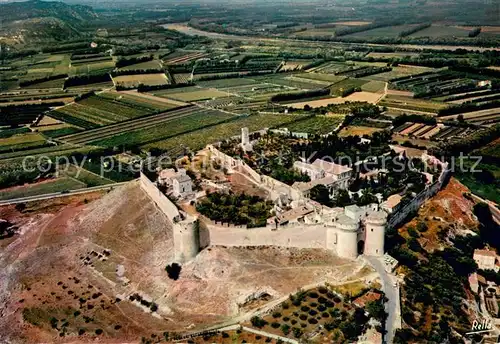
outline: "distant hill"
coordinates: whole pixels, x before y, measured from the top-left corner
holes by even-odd
[[[0,20],[5,23],[20,20],[24,20],[38,18],[44,18],[51,17],[66,21],[70,24],[74,25],[97,18],[97,15],[92,8],[93,7],[82,5],[69,5],[62,2],[55,2],[32,0],[34,1],[18,2],[11,2],[0,5]]]
[[[62,2],[54,2],[33,0],[33,1],[0,3],[0,34],[3,38],[2,42],[12,45],[23,44],[21,45],[42,42],[58,41],[82,37],[85,25],[91,21],[98,18],[92,7],[83,5],[69,5]]]

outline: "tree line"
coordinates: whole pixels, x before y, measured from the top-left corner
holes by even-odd
[[[285,101],[305,99],[310,98],[323,96],[328,95],[330,94],[330,90],[328,88],[324,89],[311,90],[299,92],[283,93],[277,94],[271,97],[271,101],[276,102],[281,102]]]

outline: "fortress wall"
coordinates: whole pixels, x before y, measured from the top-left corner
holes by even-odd
[[[284,227],[278,230],[273,231],[270,227],[265,227],[249,229],[245,229],[233,227],[224,227],[207,224],[209,232],[211,245],[240,247],[251,246],[274,246],[300,248],[319,248],[326,249],[326,242],[327,228],[322,225],[316,225],[306,226],[308,225]]]
[[[432,184],[428,186],[422,191],[408,204],[395,212],[391,214],[387,224],[388,228],[394,228],[404,221],[410,213],[417,211],[420,206],[427,200],[437,194],[449,177],[451,172],[449,168],[448,163],[442,163],[443,170],[438,178],[438,180]]]
[[[169,200],[148,177],[141,172],[140,177],[140,183],[141,187],[148,195],[173,224],[180,218],[180,215],[176,205]]]
[[[186,219],[182,220],[179,211],[174,203],[168,199],[148,177],[141,172],[140,177],[140,183],[141,187],[148,195],[158,207],[168,218],[172,225],[172,229],[174,242],[175,260],[182,263],[194,258],[198,254],[200,247],[200,237],[197,219],[189,216]]]
[[[257,182],[260,183],[262,182],[262,176],[260,175],[244,162],[242,161],[241,160],[240,169],[243,173],[244,173],[248,175]]]

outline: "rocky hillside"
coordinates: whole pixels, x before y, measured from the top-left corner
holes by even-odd
[[[395,343],[463,343],[464,334],[469,330],[473,320],[477,318],[473,295],[467,281],[467,276],[478,268],[472,258],[474,249],[483,247],[485,243],[479,234],[480,224],[473,212],[475,202],[468,197],[469,190],[453,177],[446,187],[422,206],[417,214],[401,228],[389,235],[389,253],[401,263],[398,273],[405,277],[401,290],[403,328],[396,333]]]
[[[4,23],[15,21],[39,18],[45,18],[50,17],[59,19],[75,25],[97,18],[97,15],[90,6],[78,5],[68,5],[62,2],[52,2],[36,0],[32,1],[7,3],[0,6],[0,20]]]
[[[60,2],[49,2],[36,0],[34,1],[8,3],[0,5],[0,22],[2,25],[0,28],[0,36],[3,36],[5,43],[18,44],[26,44],[39,42],[58,41],[82,37],[86,24],[99,17],[90,6],[74,5],[70,5]]]

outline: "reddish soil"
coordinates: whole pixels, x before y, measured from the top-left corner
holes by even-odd
[[[439,237],[439,232],[451,229],[450,233],[464,233],[465,231],[477,229],[478,223],[475,217],[472,213],[474,202],[467,199],[462,195],[471,191],[454,178],[451,178],[448,184],[436,196],[425,202],[418,212],[418,216],[401,228],[399,230],[400,234],[406,238],[410,237],[407,230],[411,227],[416,228],[419,222],[424,222],[429,229],[421,234],[419,241],[424,248],[429,252],[442,247],[444,244]]]

